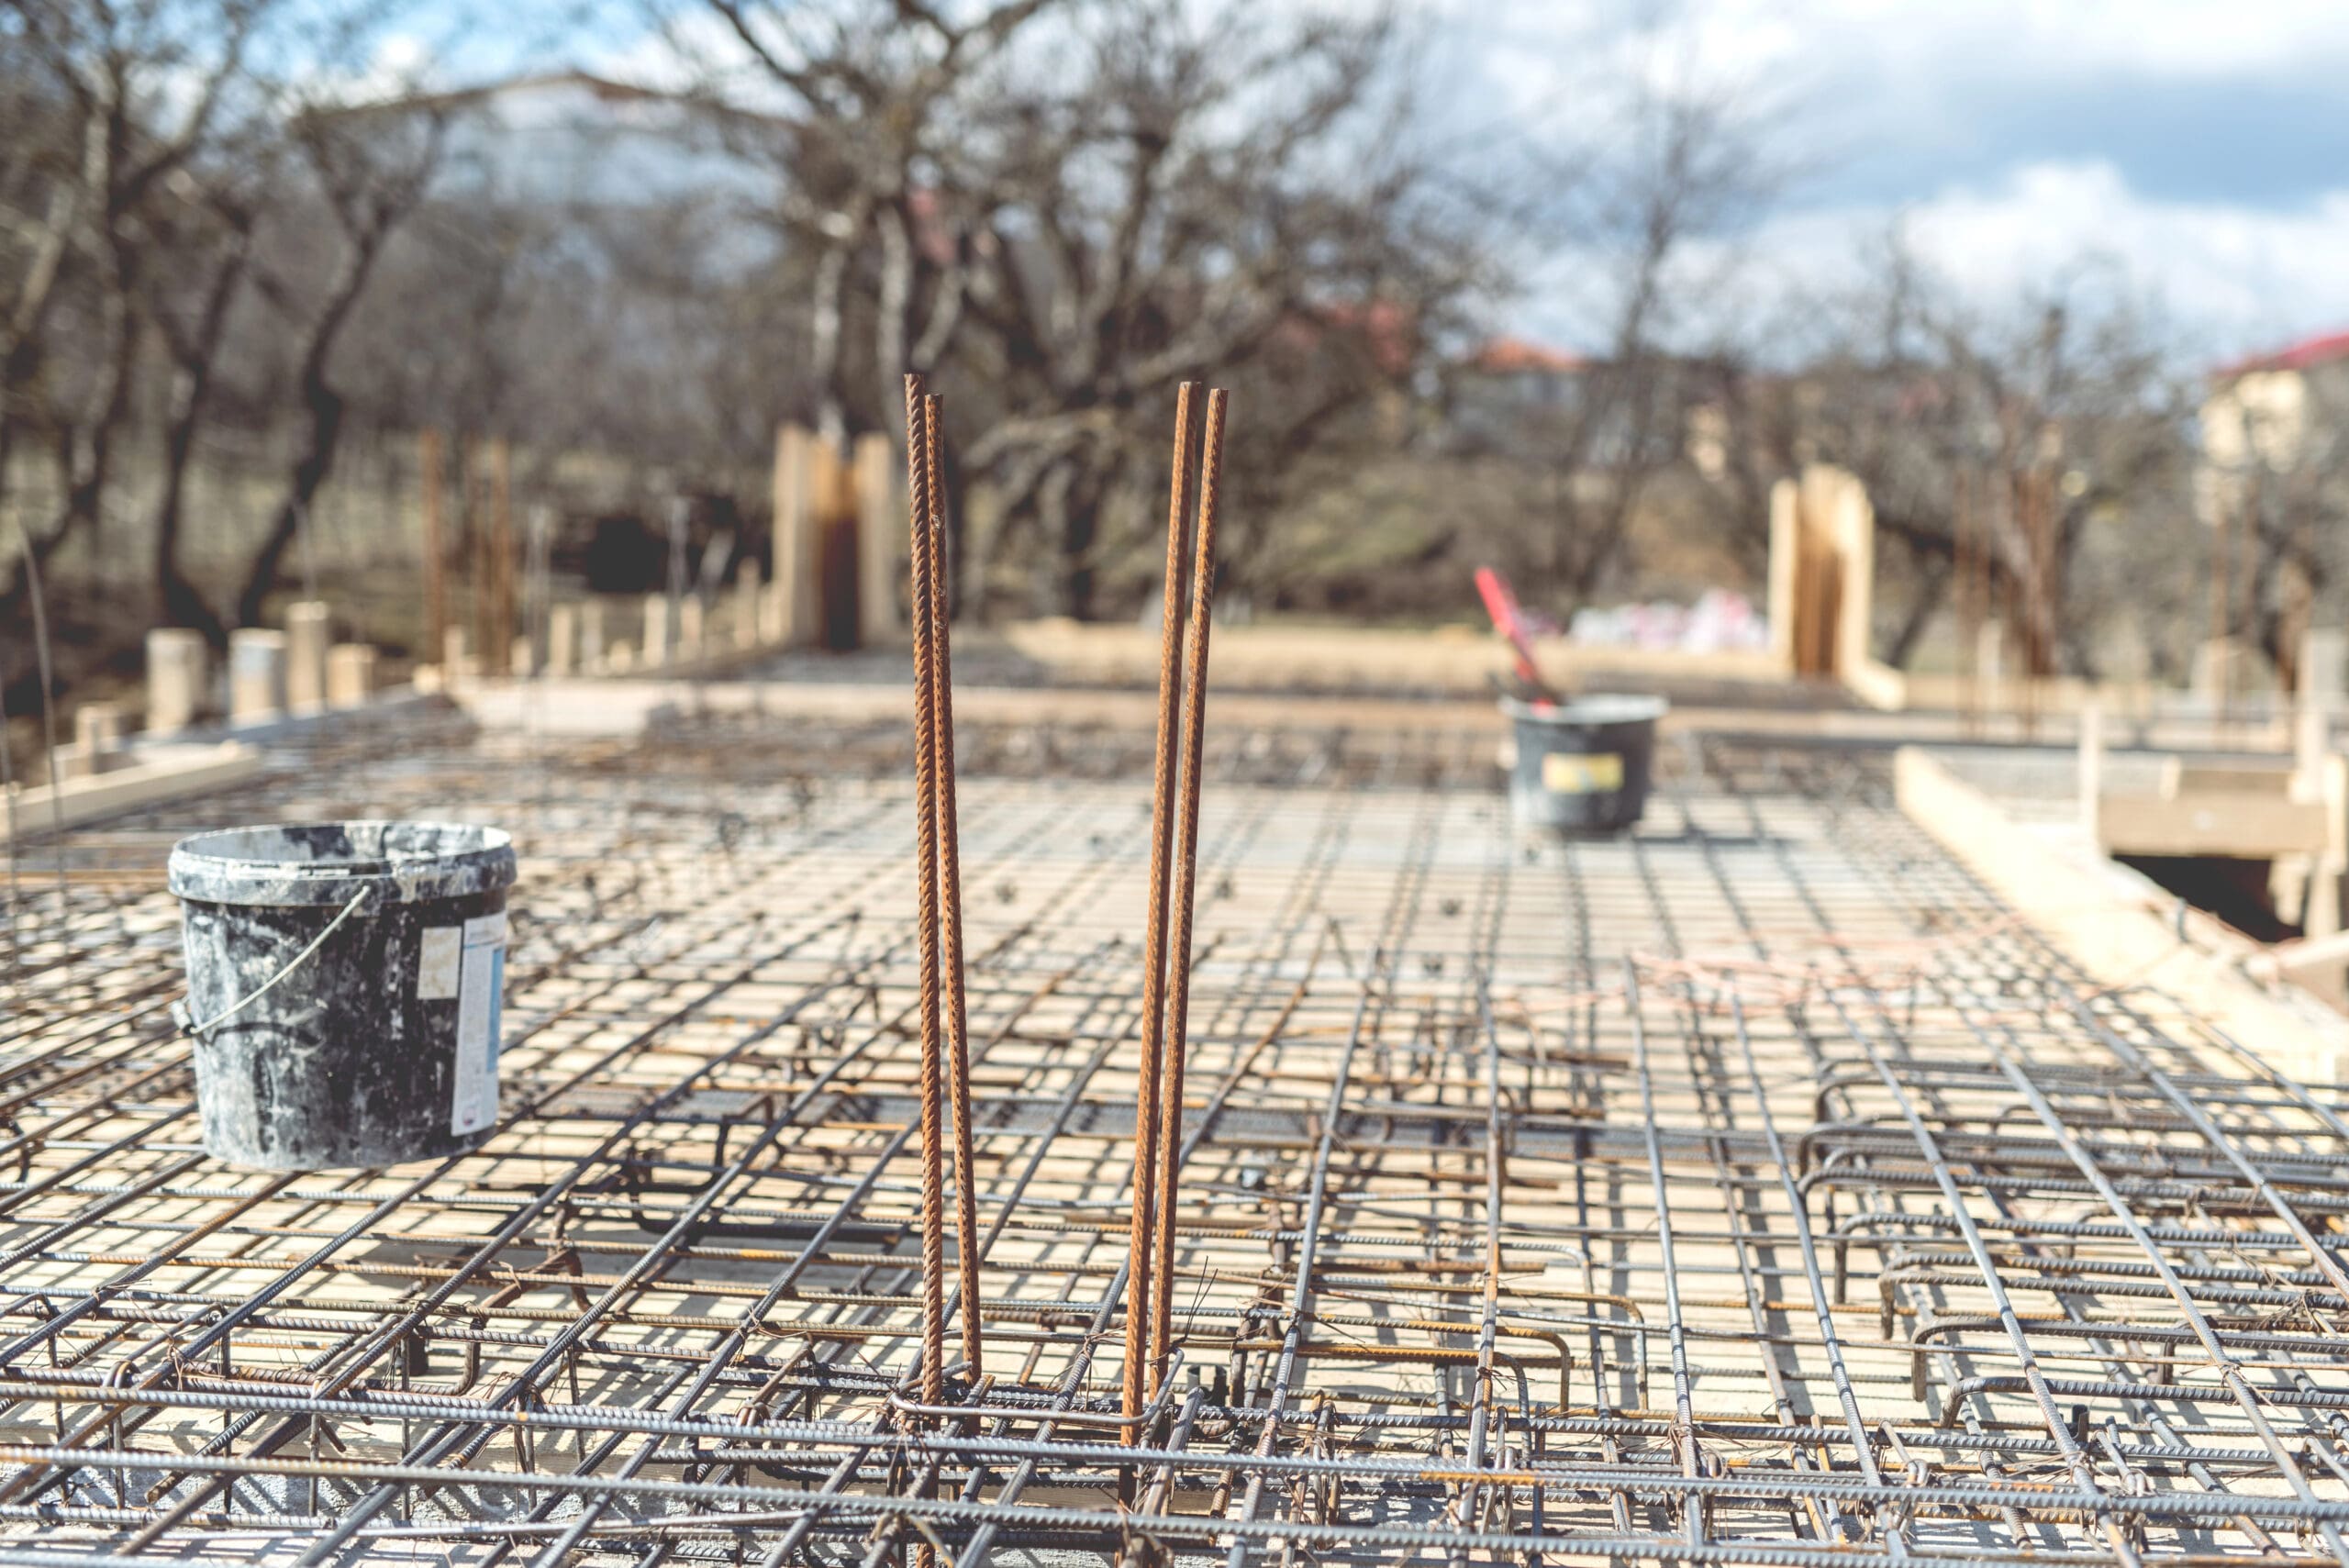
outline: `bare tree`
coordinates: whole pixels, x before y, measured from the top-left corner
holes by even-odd
[[[2210,636],[2241,638],[2266,657],[2284,689],[2299,689],[2301,634],[2322,619],[2339,625],[2338,590],[2349,573],[2349,362],[2337,358],[2309,362],[2288,354],[2262,357],[2229,368],[2217,377],[2199,412],[2204,462],[2198,474],[2198,508],[2204,528],[2199,557],[2208,609],[2199,619]]]
[[[786,150],[796,178],[785,195],[786,227],[813,254],[809,377],[818,391],[818,428],[837,442],[851,430],[859,399],[852,391],[851,320],[862,270],[874,272],[870,408],[885,427],[906,370],[930,371],[942,359],[960,323],[967,269],[944,267],[925,314],[918,296],[918,229],[927,224],[938,172],[955,164],[971,105],[993,87],[995,72],[1028,24],[1062,0],[996,0],[967,20],[924,0],[828,0],[811,6],[774,0],[704,0],[769,83],[785,95],[796,122]],[[715,79],[728,75],[724,62],[704,61]]]
[[[1894,241],[1873,280],[1839,306],[1843,324],[1812,367],[1781,386],[1798,405],[1777,425],[1800,453],[1848,466],[1867,484],[1882,537],[1893,547],[1880,565],[1893,592],[1878,594],[1891,617],[1879,627],[1890,662],[1910,663],[1935,618],[1962,586],[1965,617],[2006,622],[2027,671],[2095,675],[2115,616],[2129,615],[2144,634],[2176,629],[2177,583],[2157,580],[2175,550],[2145,548],[2152,539],[2182,538],[2192,453],[2184,430],[2185,391],[2158,332],[2136,304],[2126,274],[2099,261],[2083,262],[2013,309],[1983,315]],[[2149,654],[2174,670],[2184,648],[2174,636],[2146,635]],[[2101,571],[2077,570],[2088,551],[2098,552]]]
[[[1389,17],[1280,19],[1246,6],[1205,15],[1178,4],[1139,0],[1094,14],[1045,66],[1061,91],[1036,91],[997,112],[988,128],[1000,154],[985,187],[994,206],[982,221],[970,304],[985,346],[975,356],[1001,404],[996,422],[967,445],[969,469],[997,482],[1010,537],[1032,526],[1054,608],[1081,618],[1093,613],[1106,511],[1120,493],[1164,460],[1127,413],[1168,403],[1179,381],[1213,378],[1235,385],[1261,463],[1234,462],[1236,473],[1276,473],[1411,371],[1443,313],[1475,273],[1469,246],[1431,221],[1429,166],[1409,151],[1397,27]],[[1234,539],[1234,562],[1246,562],[1245,534]]]
[[[175,222],[159,227],[159,232],[179,260],[183,274],[173,288],[161,278],[149,280],[152,295],[146,306],[171,363],[163,420],[161,479],[150,525],[155,589],[162,624],[196,628],[217,645],[225,644],[227,628],[217,612],[185,574],[181,562],[181,539],[189,470],[228,338],[230,317],[249,275],[259,217],[256,195],[223,178],[219,184],[195,191]]]
[[[446,121],[435,113],[385,117],[310,106],[294,121],[294,138],[333,227],[338,254],[314,299],[305,300],[301,286],[286,273],[264,265],[254,275],[261,293],[285,323],[300,335],[295,392],[305,415],[305,434],[270,529],[253,555],[235,607],[240,624],[257,623],[289,549],[331,470],[343,432],[346,398],[332,376],[335,350],[391,236],[422,200],[441,156]]]
[[[95,525],[134,391],[143,319],[139,306],[147,271],[157,260],[151,209],[161,185],[185,168],[212,135],[223,103],[244,79],[246,50],[267,0],[0,0],[11,34],[38,72],[24,86],[51,133],[21,152],[32,205],[10,211],[22,258],[14,273],[5,343],[0,341],[0,486],[6,485],[15,433],[30,413],[24,403],[51,346],[46,339],[64,286],[78,279],[83,287],[90,335],[76,345],[91,373],[77,412],[50,400],[40,415],[59,434],[66,474],[64,500],[51,527],[25,539],[33,562],[44,562],[78,527]],[[20,577],[4,595],[12,604],[24,586]]]
[[[1737,260],[1734,240],[1787,175],[1770,107],[1747,88],[1680,66],[1623,86],[1595,86],[1620,106],[1556,145],[1540,139],[1524,151],[1526,172],[1508,185],[1542,194],[1512,201],[1518,244],[1561,254],[1571,261],[1571,294],[1595,328],[1595,350],[1573,375],[1564,402],[1524,410],[1514,429],[1498,432],[1501,449],[1532,464],[1525,500],[1544,520],[1540,535],[1524,540],[1522,592],[1564,612],[1589,600],[1624,572],[1629,532],[1660,476],[1686,465],[1693,410],[1722,407],[1742,395],[1742,344],[1702,311]]]

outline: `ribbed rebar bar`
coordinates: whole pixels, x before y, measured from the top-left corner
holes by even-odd
[[[1158,1102],[1160,1116],[1149,1302],[1152,1394],[1164,1375],[1171,1346],[1174,1257],[1193,932],[1197,889],[1198,820],[1204,742],[1215,545],[1228,393],[1215,388],[1208,394],[1187,639],[1182,679],[1184,695],[1174,883],[1166,981],[1166,1018]]]
[[[909,512],[910,621],[914,653],[917,847],[917,920],[919,958],[919,1106],[921,1160],[922,1390],[925,1403],[936,1404],[943,1398],[944,1312],[942,1078],[941,1053],[941,963],[939,920],[939,774],[933,600],[936,592],[930,537],[932,525],[929,418],[921,376],[908,373],[905,383]]]
[[[2281,1078],[2175,995],[2090,978],[1900,815],[1876,758],[1781,738],[1669,747],[1640,828],[1613,840],[1520,839],[1494,784],[1483,714],[1218,693],[1212,729],[1179,697],[1150,1272],[1182,1298],[1147,1326],[1156,1391],[1130,1419],[1112,1363],[1132,1290],[1133,906],[1149,871],[1136,782],[1153,759],[1151,697],[971,689],[998,653],[964,630],[959,661],[930,640],[932,680],[966,682],[931,761],[956,751],[974,1176],[990,1375],[963,1388],[952,1323],[931,1353],[921,1151],[921,928],[906,889],[905,778],[918,739],[895,689],[718,684],[640,736],[521,740],[431,714],[358,735],[266,742],[266,775],[216,796],[142,807],[72,836],[66,919],[42,931],[0,1032],[0,1557],[58,1568],[139,1561],[349,1563],[392,1550],[552,1567],[585,1554],[761,1564],[950,1554],[964,1568],[1032,1553],[1369,1562],[1524,1559],[1984,1568],[2041,1561],[2174,1568],[2338,1565],[2349,1507],[2348,1124],[2335,1090]],[[404,817],[462,805],[525,846],[501,1042],[501,1119],[483,1148],[387,1172],[250,1173],[204,1154],[189,1043],[165,1017],[182,914],[154,884],[183,824],[338,817],[359,802]],[[936,1060],[949,1075],[955,1029],[941,822]]]
[[[932,394],[925,398],[924,455],[930,515],[926,535],[930,559],[931,648],[937,831],[939,843],[949,1097],[952,1121],[958,1270],[966,1381],[975,1384],[984,1373],[979,1211],[970,1078],[971,1063],[963,951],[963,908],[951,645],[951,608],[946,560],[946,506],[941,452],[942,399]]]
[[[1129,1243],[1130,1273],[1125,1318],[1122,1393],[1126,1415],[1139,1415],[1147,1399],[1148,1329],[1152,1295],[1153,1229],[1158,1202],[1158,1101],[1162,1087],[1168,906],[1171,867],[1186,563],[1185,545],[1193,495],[1192,468],[1197,437],[1194,408],[1196,385],[1186,382],[1178,388],[1163,598],[1156,741],[1153,767],[1142,995]]]

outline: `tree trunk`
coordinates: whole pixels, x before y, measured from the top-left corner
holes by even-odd
[[[818,261],[812,294],[809,376],[818,389],[818,434],[823,439],[844,450],[848,437],[846,397],[842,384],[849,272],[856,244],[870,221],[870,207],[862,202],[842,217],[841,231],[825,249]]]
[[[328,381],[328,367],[336,341],[360,295],[390,229],[387,224],[353,239],[352,252],[317,322],[305,352],[300,384],[310,422],[304,451],[293,468],[287,492],[277,510],[270,533],[255,554],[236,606],[237,624],[250,627],[259,622],[286,552],[332,469],[340,434],[346,401]]]
[[[83,441],[72,444],[62,467],[67,478],[67,494],[56,524],[43,535],[24,529],[23,546],[31,568],[39,568],[81,527],[96,519],[110,473],[113,439],[128,412],[138,344],[137,320],[117,290],[109,295],[104,317],[111,345],[106,362],[106,390],[96,418]],[[8,587],[0,594],[0,619],[12,616],[23,603],[32,578],[23,559]]]
[[[1060,612],[1080,622],[1094,618],[1097,584],[1097,551],[1103,487],[1076,462],[1066,462],[1048,484],[1042,495],[1049,535],[1057,541],[1061,569],[1058,597]]]
[[[1943,556],[1919,552],[1913,557],[1918,573],[1917,590],[1891,641],[1884,661],[1894,669],[1908,670],[1927,628],[1943,602],[1951,569],[1951,559]]]
[[[340,395],[322,381],[305,389],[310,426],[304,452],[294,467],[289,488],[277,511],[271,530],[253,559],[235,611],[239,626],[258,625],[286,551],[294,540],[311,505],[331,470],[340,434],[344,403]]]
[[[896,206],[885,205],[876,211],[875,221],[879,229],[881,260],[874,333],[874,353],[879,407],[886,411],[900,406],[904,394],[903,378],[908,367],[909,318],[914,285],[914,250],[905,216]]]
[[[160,617],[165,625],[196,628],[216,649],[226,647],[227,628],[180,568],[178,551],[187,473],[230,309],[245,271],[249,253],[239,241],[220,263],[208,288],[193,339],[173,345],[175,363],[166,428],[164,476],[153,524],[155,586]]]

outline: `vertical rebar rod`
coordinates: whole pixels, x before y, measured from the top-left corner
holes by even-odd
[[[1183,681],[1185,696],[1179,785],[1180,800],[1172,932],[1167,967],[1167,1018],[1163,1052],[1155,1219],[1149,1307],[1152,1394],[1165,1374],[1170,1351],[1176,1180],[1181,1142],[1193,920],[1196,899],[1197,831],[1209,639],[1214,546],[1228,393],[1218,388],[1208,392],[1199,484],[1198,511],[1188,631]]]
[[[922,377],[908,373],[906,384],[912,626],[916,688],[917,914],[919,967],[921,1058],[920,1063],[922,1346],[921,1381],[923,1403],[934,1405],[941,1400],[944,1342],[942,1158],[940,1053],[940,955],[937,836],[937,770],[930,604],[934,589],[927,536],[931,508]]]
[[[32,628],[40,699],[44,758],[50,803],[48,824],[55,857],[56,929],[61,964],[68,992],[72,988],[75,958],[71,926],[72,917],[66,866],[66,830],[61,774],[57,760],[58,732],[56,718],[57,683],[54,674],[49,621],[39,551],[20,513],[17,521],[23,573],[32,612]],[[18,808],[12,801],[8,806],[13,824]]]
[[[500,436],[490,444],[493,545],[491,577],[485,586],[492,595],[490,648],[482,651],[484,671],[504,674],[512,673],[512,644],[515,632],[515,538],[512,515],[510,441]]]
[[[953,1127],[957,1256],[966,1382],[974,1385],[983,1373],[978,1208],[970,1084],[970,1055],[963,953],[950,618],[945,557],[945,512],[941,453],[942,399],[930,395],[924,399],[924,460],[930,512],[926,533],[930,594],[931,666],[936,829],[938,835],[949,1100]]]
[[[419,481],[422,536],[421,550],[428,628],[425,656],[437,662],[445,661],[447,610],[443,524],[444,483],[442,438],[439,429],[427,429],[418,436]]]
[[[1141,1052],[1138,1065],[1135,1143],[1129,1243],[1130,1293],[1125,1323],[1121,1409],[1127,1417],[1139,1416],[1143,1408],[1156,1174],[1157,1107],[1164,1021],[1165,919],[1169,889],[1185,568],[1184,542],[1190,506],[1196,384],[1186,382],[1178,390],[1162,622],[1162,641],[1152,803],[1151,862],[1147,898]],[[1127,1429],[1128,1440],[1139,1442],[1144,1436],[1138,1427]]]

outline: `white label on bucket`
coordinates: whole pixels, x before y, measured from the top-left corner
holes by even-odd
[[[459,999],[451,1129],[460,1135],[485,1128],[495,1120],[498,1099],[497,1063],[507,924],[504,913],[471,918],[462,927],[462,974]]]
[[[459,926],[427,928],[421,932],[417,992],[417,1000],[449,1000],[458,997],[460,987],[460,964],[462,930]]]

